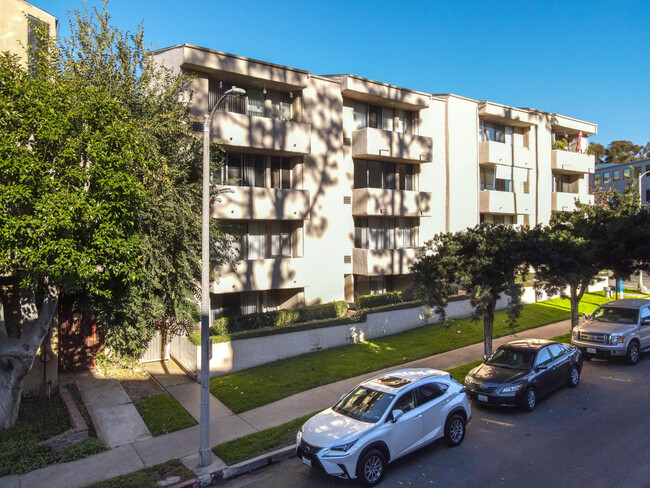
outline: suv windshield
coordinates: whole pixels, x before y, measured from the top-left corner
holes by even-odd
[[[380,420],[387,408],[395,397],[395,395],[383,393],[378,391],[359,386],[337,403],[332,409],[336,412],[364,422],[375,423]]]
[[[638,310],[629,308],[607,307],[601,307],[595,311],[592,317],[593,320],[601,322],[609,322],[627,324],[636,324],[638,320]]]
[[[529,350],[522,350],[510,348],[498,348],[485,362],[485,364],[493,366],[502,367],[510,369],[525,370],[531,369],[536,355],[535,351]]]

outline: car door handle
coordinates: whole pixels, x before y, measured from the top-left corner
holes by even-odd
[[[422,418],[422,414],[420,414],[416,416],[415,419],[419,419]]]

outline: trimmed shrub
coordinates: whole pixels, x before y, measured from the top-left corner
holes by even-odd
[[[276,311],[250,314],[232,317],[223,317],[214,321],[211,330],[211,335],[218,336],[266,328],[284,327],[292,324],[343,317],[347,312],[347,303],[343,301],[339,301],[299,308],[284,309]]]
[[[355,301],[358,310],[367,309],[402,303],[403,302],[402,293],[401,291],[397,291],[393,292],[389,292],[381,294],[363,295],[358,296]]]

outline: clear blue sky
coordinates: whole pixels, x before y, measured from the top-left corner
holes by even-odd
[[[463,1],[319,1],[251,0],[244,2],[231,1],[111,0],[108,6],[115,24],[124,30],[134,30],[140,21],[144,21],[146,41],[156,48],[188,43],[311,71],[316,74],[349,73],[429,93],[449,93],[521,107],[531,107],[597,123],[600,133],[591,140],[607,145],[611,140],[625,139],[644,145],[650,141],[650,55],[649,1]],[[29,0],[59,18],[61,36],[69,35],[67,11],[82,5],[81,0]],[[88,5],[99,5],[98,0],[90,0]]]

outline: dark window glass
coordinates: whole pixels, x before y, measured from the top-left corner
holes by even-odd
[[[354,189],[364,188],[368,188],[368,166],[367,161],[363,160],[354,160]]]
[[[372,128],[380,128],[381,118],[381,114],[382,110],[381,107],[376,106],[372,105],[369,105],[369,109],[368,126]]]
[[[553,344],[549,346],[548,347],[548,348],[553,358],[558,358],[565,355],[567,351],[558,344]]]
[[[275,157],[271,158],[272,182],[272,188],[290,189],[290,176],[291,172],[290,167],[290,162],[289,158]]]
[[[552,363],[553,359],[547,346],[539,351],[536,362],[536,366],[547,366],[551,361]]]
[[[370,188],[382,188],[382,162],[370,161],[368,163],[368,183]]]
[[[417,407],[417,402],[415,393],[415,389],[404,394],[398,399],[393,408],[393,410],[400,410],[405,413]]]
[[[347,395],[331,409],[336,412],[364,422],[375,423],[380,420],[386,410],[396,395],[383,393],[378,391],[359,386]]]
[[[503,347],[499,347],[485,362],[485,364],[509,369],[526,370],[530,369],[533,363],[536,354],[532,351],[521,350],[513,348]]]
[[[428,385],[423,385],[417,389],[418,395],[419,405],[422,405],[438,397],[443,394],[447,387],[442,385],[432,384],[426,384]]]

